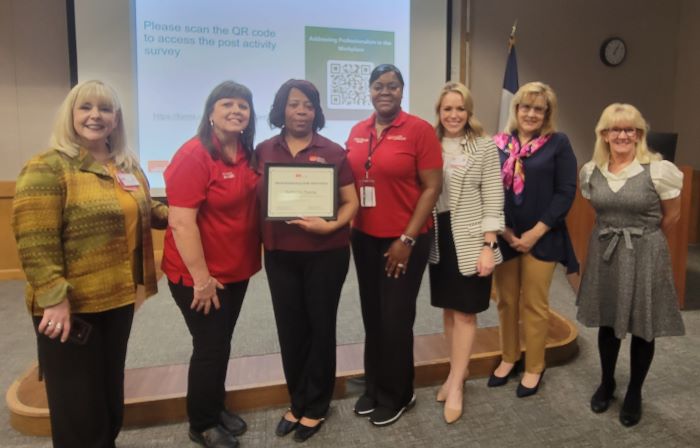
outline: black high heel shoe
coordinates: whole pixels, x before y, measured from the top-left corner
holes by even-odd
[[[504,377],[500,377],[492,373],[489,378],[487,384],[488,387],[497,387],[504,386],[508,382],[510,378],[514,378],[519,374],[522,369],[522,365],[521,360],[517,360],[514,364],[512,368],[508,374]]]
[[[606,411],[609,407],[614,398],[615,383],[613,381],[612,387],[607,387],[602,384],[596,390],[591,399],[590,404],[591,410],[595,413],[602,413]]]
[[[544,369],[541,373],[537,383],[534,387],[530,388],[525,386],[520,382],[516,390],[516,395],[518,398],[522,398],[534,395],[537,393],[542,381],[545,371]]]

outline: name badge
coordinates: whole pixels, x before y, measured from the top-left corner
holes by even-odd
[[[465,154],[456,155],[451,157],[446,157],[447,166],[452,169],[462,168],[466,166],[468,158]]]
[[[138,180],[135,175],[131,173],[117,172],[117,179],[121,187],[125,190],[131,191],[138,190],[140,184]]]
[[[367,208],[376,206],[375,183],[374,179],[365,178],[361,180],[360,185],[360,201],[361,207],[365,207]]]

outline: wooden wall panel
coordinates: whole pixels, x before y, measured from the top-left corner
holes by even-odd
[[[0,181],[0,255],[0,280],[15,279],[22,279],[23,275],[20,269],[20,264],[11,225],[12,200],[14,195],[15,182],[5,181]]]
[[[691,244],[696,244],[700,243],[700,171],[696,170],[693,173],[693,177],[690,188],[691,188],[690,212],[689,221],[688,242]]]

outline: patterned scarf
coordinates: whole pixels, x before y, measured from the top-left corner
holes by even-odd
[[[529,157],[536,153],[540,148],[546,144],[551,137],[551,134],[538,137],[530,141],[521,147],[520,142],[516,134],[498,133],[492,138],[499,149],[509,155],[502,168],[502,178],[504,186],[506,190],[512,189],[514,194],[514,200],[516,205],[520,205],[523,199],[522,194],[524,189],[525,177],[525,172],[523,163],[521,159]]]

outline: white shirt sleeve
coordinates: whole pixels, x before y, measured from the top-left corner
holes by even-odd
[[[680,195],[683,183],[683,173],[670,161],[663,160],[659,161],[652,161],[650,164],[650,172],[654,186],[661,200],[666,200],[675,198]]]
[[[579,182],[581,193],[583,197],[590,200],[590,178],[593,172],[595,167],[595,163],[593,161],[589,161],[582,167],[579,173]]]

